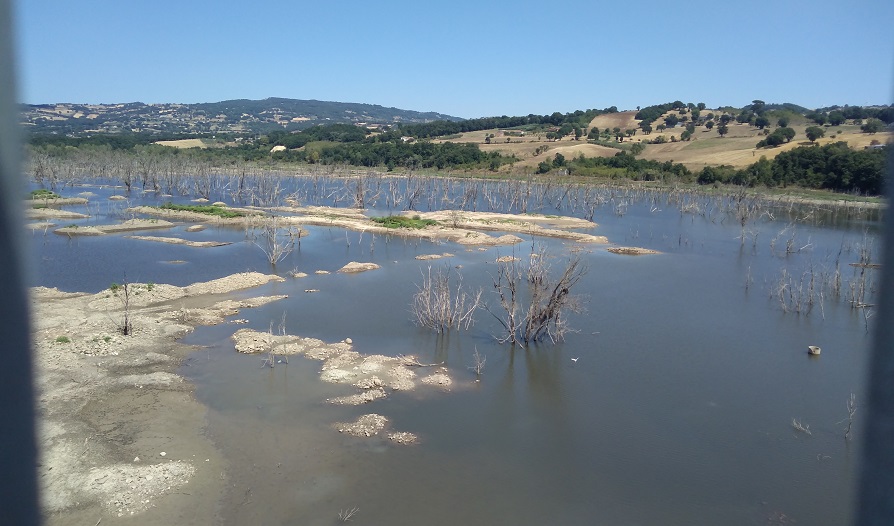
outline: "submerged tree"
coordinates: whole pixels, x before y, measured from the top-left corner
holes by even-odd
[[[470,294],[462,289],[462,277],[458,272],[455,286],[451,285],[450,280],[451,271],[448,267],[434,272],[429,266],[427,274],[423,272],[423,281],[413,298],[412,310],[417,324],[441,333],[453,328],[458,329],[468,329],[474,322],[473,315],[480,305],[481,289]]]
[[[301,228],[289,226],[283,227],[279,225],[277,216],[272,216],[264,219],[261,226],[261,242],[254,238],[252,242],[263,251],[269,263],[274,266],[290,254],[293,250],[297,239],[300,247],[300,240],[302,233]]]
[[[571,290],[587,271],[579,256],[572,256],[558,280],[550,275],[546,251],[541,247],[538,252],[532,252],[527,269],[521,268],[515,258],[500,264],[497,274],[493,279],[494,291],[499,299],[499,308],[484,307],[503,325],[504,334],[498,337],[499,342],[525,345],[548,338],[553,342],[562,340],[569,329],[565,316],[566,312],[580,312],[581,305],[578,297],[571,294]]]

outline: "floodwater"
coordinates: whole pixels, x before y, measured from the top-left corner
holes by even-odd
[[[853,309],[846,298],[852,282],[857,289],[861,270],[848,266],[877,246],[878,217],[854,219],[825,213],[804,218],[801,209],[749,218],[743,243],[741,225],[728,213],[686,210],[663,196],[609,200],[595,210],[596,234],[605,235],[615,244],[657,249],[660,255],[634,257],[609,254],[602,246],[576,247],[564,241],[540,239],[556,272],[573,252],[584,260],[589,272],[573,292],[580,295],[587,310],[568,318],[573,331],[563,342],[514,347],[496,342],[500,327],[492,315],[481,310],[472,329],[439,335],[413,325],[409,303],[428,266],[462,273],[464,288],[482,287],[489,306],[497,306],[491,286],[499,255],[528,256],[532,242],[486,250],[316,227],[275,270],[282,275],[295,268],[310,276],[262,287],[245,294],[288,294],[290,298],[238,314],[249,323],[199,328],[185,340],[201,347],[180,370],[197,385],[196,396],[209,407],[208,432],[226,456],[229,490],[221,504],[221,524],[336,524],[341,514],[354,510],[353,523],[402,525],[511,524],[843,524],[851,517],[873,309]],[[239,230],[216,228],[190,234],[178,225],[170,235],[235,243],[217,248],[180,247],[127,239],[122,235],[74,239],[34,232],[35,284],[95,292],[123,279],[184,284],[247,270],[272,271],[262,252]],[[334,342],[350,337],[360,354],[415,354],[423,364],[444,362],[454,382],[448,391],[427,385],[361,406],[334,406],[324,400],[356,391],[350,386],[321,383],[318,362],[295,356],[273,368],[263,367],[261,357],[236,354],[229,336],[241,326],[264,331],[284,315],[287,332]],[[392,430],[415,432],[420,443],[403,447],[380,437],[358,438],[338,434],[332,426],[368,413],[385,415]],[[382,268],[353,276],[333,273],[349,261],[372,261]],[[855,393],[858,409],[851,441],[845,439],[850,394]],[[866,270],[864,303],[872,304],[877,270]],[[487,358],[479,382],[471,368],[475,350]],[[840,298],[828,286],[837,261],[841,276]],[[415,255],[448,252],[455,257],[433,261],[415,261]],[[776,293],[784,276],[795,277],[785,286],[786,307]],[[806,292],[811,274],[815,280],[809,314]],[[821,356],[807,356],[807,345],[822,346]],[[793,418],[809,428],[810,434],[794,429]]]

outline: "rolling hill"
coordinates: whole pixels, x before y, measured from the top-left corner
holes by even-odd
[[[116,104],[79,104],[65,103],[38,105],[22,105],[21,110],[21,121],[27,133],[79,136],[101,133],[143,133],[172,135],[225,133],[248,134],[262,133],[274,130],[298,130],[319,124],[346,123],[361,125],[388,125],[398,123],[422,123],[438,120],[457,121],[461,118],[434,112],[422,112],[384,107],[379,105],[279,98],[269,98],[262,100],[240,99],[209,103],[189,104],[166,103],[160,104],[145,104],[140,102]]]

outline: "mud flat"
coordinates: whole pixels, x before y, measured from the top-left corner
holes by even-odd
[[[127,236],[128,238],[147,241],[181,245],[192,247],[203,248],[224,246],[232,244],[231,242],[203,241],[194,241],[173,237],[147,236]]]
[[[194,399],[191,384],[175,373],[181,359],[193,349],[175,341],[199,324],[222,322],[225,316],[284,297],[274,296],[232,301],[222,295],[233,291],[255,287],[282,278],[258,273],[243,273],[185,287],[128,283],[130,332],[122,335],[123,311],[122,290],[93,294],[71,293],[40,287],[32,289],[33,342],[40,456],[38,471],[44,520],[47,525],[102,524],[212,524],[226,483],[227,464],[204,433],[206,409]],[[182,305],[188,297],[190,310]]]
[[[448,369],[439,364],[423,364],[413,355],[394,357],[376,354],[364,355],[354,350],[353,341],[349,338],[333,343],[328,343],[321,340],[286,334],[279,335],[245,328],[235,332],[232,337],[236,351],[241,353],[267,355],[265,362],[271,365],[278,363],[284,357],[299,355],[322,362],[320,369],[320,379],[325,382],[354,387],[354,393],[324,400],[328,403],[338,405],[362,405],[386,398],[393,392],[414,390],[422,386],[448,392],[456,386]],[[390,429],[388,417],[372,414],[365,415],[353,423],[336,422],[332,424],[337,432],[359,437],[385,436],[394,444],[405,445],[418,443],[418,438],[414,433]]]
[[[637,247],[610,247],[606,249],[609,252],[620,255],[629,255],[633,256],[646,255],[650,255],[659,254],[660,252],[654,250]]]
[[[70,211],[51,208],[30,208],[26,210],[26,217],[29,219],[86,219],[90,217],[89,215]]]
[[[174,227],[174,223],[162,220],[152,219],[131,219],[118,224],[87,226],[79,226],[75,225],[59,228],[53,232],[57,234],[72,236],[90,236],[146,230],[168,229]]]

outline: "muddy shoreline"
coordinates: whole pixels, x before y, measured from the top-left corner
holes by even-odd
[[[123,313],[122,291],[106,290],[96,294],[67,293],[40,287],[31,290],[39,451],[38,473],[43,519],[49,525],[131,523],[136,516],[141,524],[214,524],[225,487],[227,463],[205,432],[207,409],[193,398],[193,386],[176,373],[182,359],[195,349],[176,341],[198,325],[219,323],[241,309],[254,307],[285,297],[277,296],[235,301],[226,299],[228,293],[255,287],[283,278],[256,273],[244,273],[186,287],[128,283],[130,334],[122,335]]]

